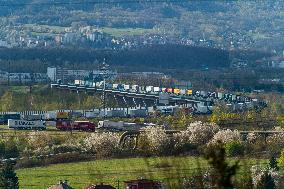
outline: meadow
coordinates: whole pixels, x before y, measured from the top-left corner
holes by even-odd
[[[202,158],[188,156],[186,157],[164,157],[138,158],[116,159],[97,160],[93,161],[73,163],[59,164],[41,167],[22,169],[17,170],[17,174],[19,178],[20,188],[23,189],[33,189],[46,188],[59,182],[59,180],[67,180],[70,185],[75,188],[83,188],[91,183],[98,184],[102,183],[109,184],[117,188],[123,188],[123,181],[141,178],[146,178],[163,181],[171,186],[171,188],[175,188],[183,178],[197,172],[201,169],[203,170],[209,167],[206,160]],[[265,165],[268,160],[246,159],[240,161],[239,175],[253,165],[258,164]],[[237,161],[237,159],[229,159],[230,163]]]

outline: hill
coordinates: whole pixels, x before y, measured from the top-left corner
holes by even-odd
[[[99,63],[105,58],[108,64],[120,71],[153,71],[157,70],[162,71],[172,69],[176,70],[183,69],[221,68],[224,67],[229,67],[229,54],[227,51],[209,48],[185,46],[179,45],[155,45],[142,48],[129,50],[107,50],[73,49],[26,49],[18,48],[8,49],[4,48],[0,49],[1,65],[3,70],[9,70],[9,61],[11,71],[18,72],[46,72],[46,66],[64,66],[72,68],[74,67],[80,69],[84,68],[91,69],[96,69]]]

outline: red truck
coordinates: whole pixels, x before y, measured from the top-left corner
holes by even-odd
[[[95,123],[88,121],[75,121],[75,122],[68,120],[59,120],[57,121],[56,122],[56,128],[60,130],[73,130],[90,131],[95,131],[96,125]]]

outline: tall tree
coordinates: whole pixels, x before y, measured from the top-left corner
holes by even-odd
[[[14,166],[12,161],[9,161],[5,162],[1,169],[0,176],[0,188],[5,189],[18,189],[19,187],[18,178],[14,170]]]

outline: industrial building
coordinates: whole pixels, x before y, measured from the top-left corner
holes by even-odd
[[[71,69],[60,67],[48,67],[47,70],[47,75],[50,80],[50,81],[55,82],[61,81],[62,83],[71,82],[71,81],[74,82],[74,80],[84,80],[85,78],[89,78],[90,76],[94,78],[99,75],[101,75],[103,74],[101,70],[79,70]],[[108,74],[113,78],[115,78],[117,74],[115,71],[110,71],[109,69]]]
[[[0,83],[17,83],[22,84],[31,83],[44,83],[48,82],[48,79],[47,74],[43,73],[10,73],[5,71],[1,71],[0,69]]]

